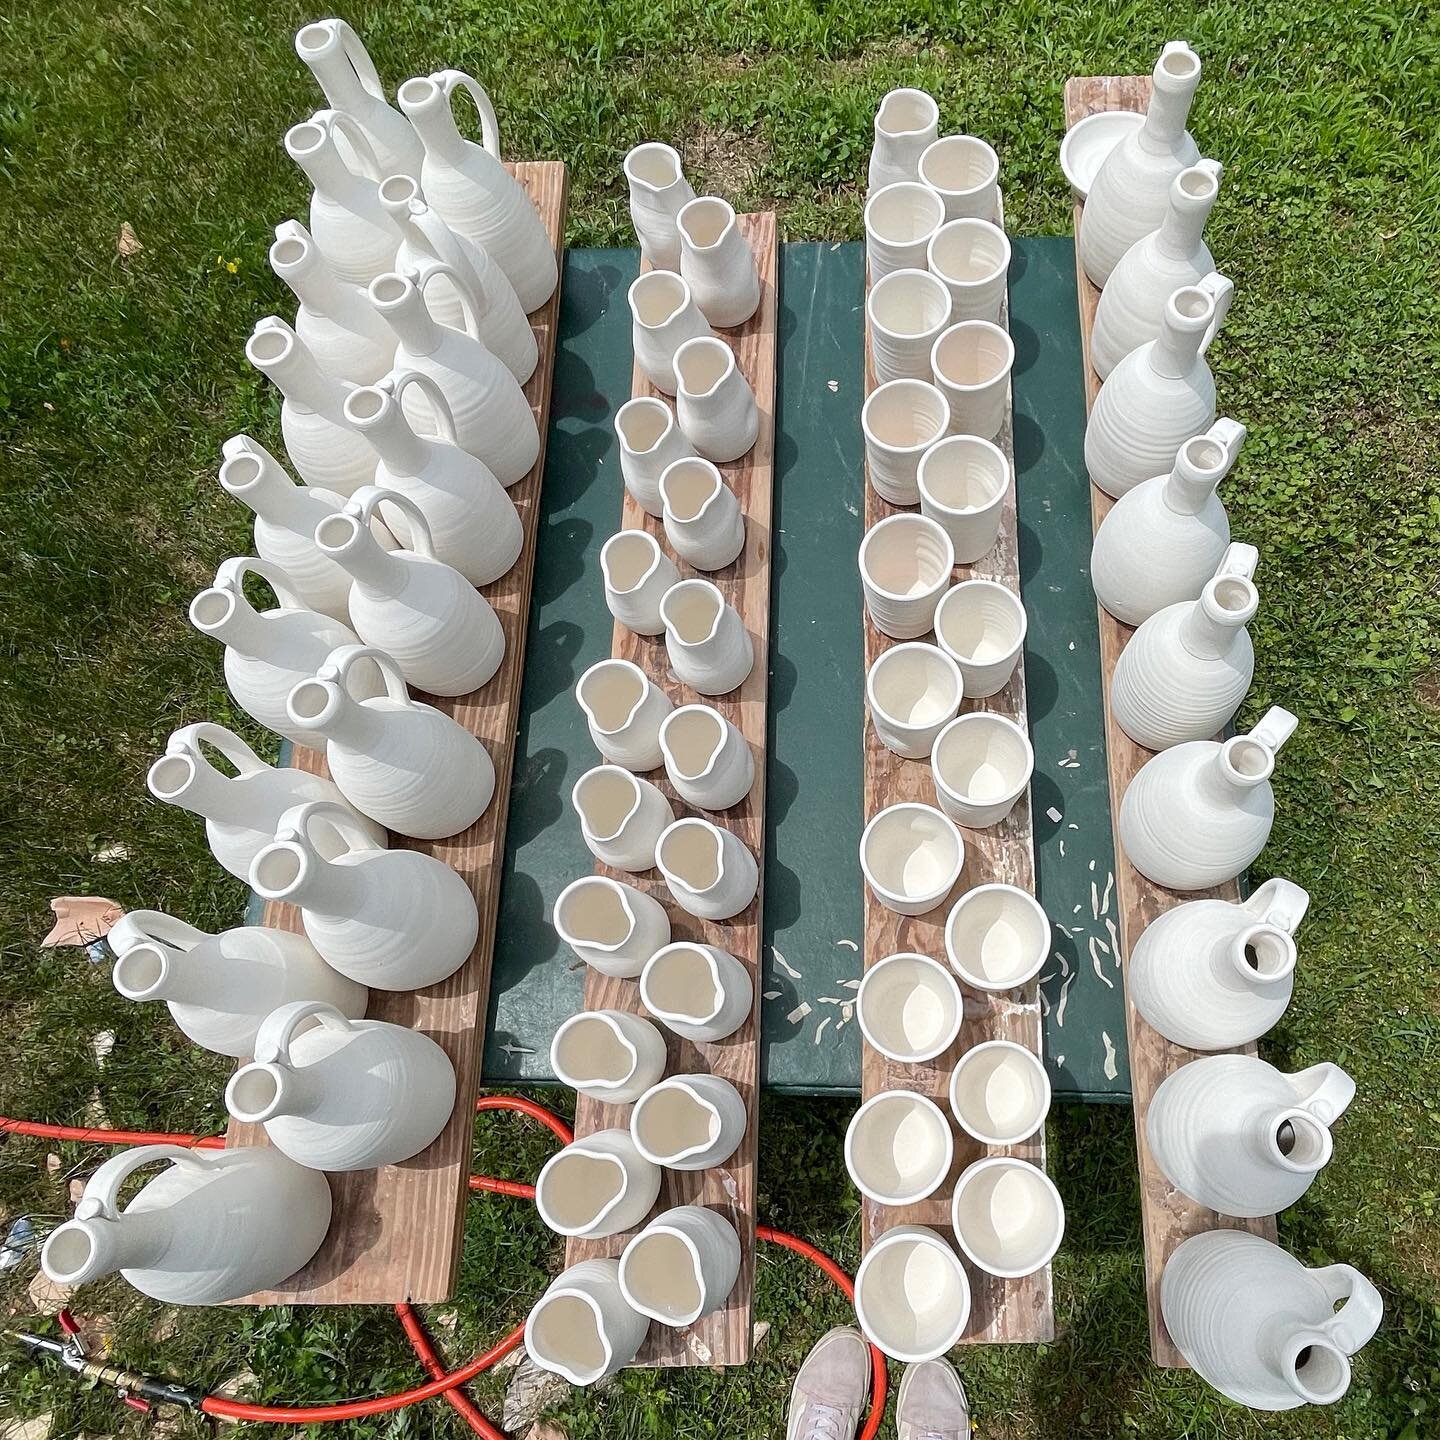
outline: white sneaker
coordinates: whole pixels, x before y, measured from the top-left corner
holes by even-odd
[[[895,1412],[897,1440],[970,1440],[972,1435],[966,1393],[955,1369],[945,1360],[933,1360],[907,1366],[899,1388]]]
[[[839,1327],[826,1332],[803,1361],[792,1388],[786,1440],[853,1440],[870,1390],[871,1365],[868,1345],[856,1327]]]

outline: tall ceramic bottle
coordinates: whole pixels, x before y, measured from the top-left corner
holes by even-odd
[[[498,124],[487,92],[471,77],[453,69],[405,81],[397,95],[401,109],[418,132],[425,150],[419,179],[427,200],[452,229],[484,248],[506,274],[527,314],[546,303],[559,281],[555,255],[537,211],[522,186],[506,171],[499,158]],[[481,123],[483,147],[460,135],[451,107],[453,92],[462,87],[473,100]]]
[[[1252,579],[1259,552],[1253,545],[1232,544],[1198,599],[1167,606],[1143,622],[1128,641],[1114,668],[1110,694],[1112,716],[1124,731],[1139,744],[1153,750],[1213,737],[1232,719],[1249,688],[1254,672],[1254,652],[1246,627],[1258,610],[1259,596]]]
[[[1126,136],[1107,156],[1090,187],[1082,216],[1078,240],[1080,259],[1091,281],[1103,289],[1118,262],[1132,244],[1161,224],[1173,177],[1200,159],[1198,148],[1186,128],[1189,110],[1201,75],[1201,60],[1183,40],[1166,43],[1152,72],[1153,91],[1143,125]]]
[[[1274,798],[1270,783],[1276,755],[1299,723],[1294,715],[1278,706],[1271,708],[1251,732],[1224,741],[1195,741],[1172,747],[1149,760],[1131,780],[1122,801],[1118,832],[1125,852],[1136,869],[1158,885],[1181,891],[1208,888],[1234,879],[1256,859],[1266,843],[1274,818]]]
[[[1170,469],[1183,442],[1211,427],[1216,417],[1215,383],[1202,354],[1228,312],[1234,285],[1225,277],[1213,274],[1195,286],[1178,289],[1167,300],[1158,338],[1125,355],[1101,387],[1087,425],[1084,444],[1085,461],[1091,480],[1112,497],[1120,497],[1145,480]]]
[[[1119,499],[1101,523],[1091,551],[1091,578],[1098,599],[1108,612],[1126,624],[1136,625],[1166,606],[1196,597],[1225,554],[1230,535],[1229,520],[1216,489],[1234,464],[1246,434],[1245,427],[1232,419],[1219,418],[1207,431],[1182,443],[1170,472],[1147,479]]]
[[[1222,168],[1217,161],[1204,159],[1180,172],[1172,182],[1164,216],[1158,228],[1135,242],[1124,254],[1108,280],[1097,307],[1090,348],[1091,363],[1102,379],[1132,350],[1157,337],[1166,299],[1179,287],[1197,284],[1216,269],[1213,257],[1201,236],[1217,196]]]
[[[395,368],[427,375],[443,393],[452,415],[457,444],[486,463],[503,486],[512,485],[528,474],[538,458],[540,441],[536,420],[517,379],[478,338],[478,304],[471,304],[469,328],[462,331],[438,323],[429,313],[421,292],[427,275],[445,274],[464,296],[469,290],[457,271],[434,264],[426,270],[383,275],[370,286],[370,300],[393,329],[399,342],[395,359]],[[417,429],[432,430],[441,424],[431,403],[417,392],[407,392],[401,400],[407,417]]]

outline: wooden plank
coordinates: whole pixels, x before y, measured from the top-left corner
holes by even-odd
[[[1145,1124],[1150,1100],[1159,1084],[1176,1069],[1201,1054],[1173,1044],[1149,1026],[1128,998],[1128,964],[1134,943],[1153,920],[1180,902],[1209,898],[1238,902],[1241,897],[1238,882],[1186,894],[1165,889],[1144,878],[1126,859],[1117,825],[1114,836],[1122,966],[1126,976],[1126,1015],[1138,1164],[1141,1183],[1142,1221],[1152,1358],[1162,1368],[1189,1368],[1167,1333],[1160,1308],[1159,1287],[1165,1262],[1177,1246],[1191,1235],[1219,1228],[1234,1228],[1276,1239],[1276,1225],[1273,1216],[1247,1220],[1222,1216],[1179,1193],[1156,1166],[1147,1144]],[[1120,654],[1134,630],[1098,607],[1106,738],[1112,818],[1119,816],[1120,803],[1132,777],[1154,753],[1133,742],[1114,721],[1110,705],[1111,678]],[[1145,111],[1152,87],[1149,77],[1072,77],[1064,90],[1067,130],[1088,115],[1109,110]],[[1080,265],[1077,245],[1076,261],[1086,407],[1092,408],[1102,382],[1090,365],[1090,341],[1100,294]],[[1096,530],[1116,502],[1098,487],[1091,485],[1092,521]],[[1075,199],[1074,232],[1078,236],[1084,201]],[[1256,1054],[1253,1044],[1233,1053]]]
[[[892,1061],[862,1041],[862,1098],[905,1087],[933,1098],[951,1122],[955,1156],[948,1180],[928,1199],[906,1206],[884,1206],[862,1196],[862,1244],[866,1248],[889,1227],[906,1224],[928,1225],[953,1242],[949,1205],[960,1171],[990,1153],[1013,1155],[1045,1167],[1044,1130],[1020,1145],[990,1148],[973,1139],[955,1122],[948,1103],[948,1080],[962,1052],[987,1040],[1006,1039],[1041,1054],[1041,1022],[1038,980],[1021,989],[999,994],[975,990],[961,982],[965,1015],[957,1042],[934,1060],[918,1065]],[[966,848],[964,870],[950,897],[924,916],[908,917],[889,910],[864,886],[865,968],[893,953],[911,950],[947,962],[943,928],[951,906],[962,892],[985,883],[1004,882],[1035,893],[1035,868],[1029,789],[1004,821],[985,830],[962,829]],[[962,1343],[1031,1343],[1052,1339],[1054,1330],[1051,1266],[1018,1280],[1003,1280],[980,1271],[966,1259],[972,1294],[972,1312]],[[889,805],[911,801],[936,805],[929,762],[902,759],[881,744],[867,718],[864,735],[864,821]],[[1012,415],[1007,407],[1006,423],[996,441],[1009,462],[1011,475],[996,546],[975,564],[956,566],[954,580],[990,579],[1020,593]],[[986,710],[1005,715],[1028,729],[1023,660],[1004,689],[988,699],[965,701],[961,712]],[[881,498],[869,483],[868,465],[864,493],[866,531],[890,515],[906,512]],[[865,673],[894,642],[863,616]],[[866,324],[865,395],[876,388]],[[999,322],[1009,328],[1008,290]]]
[[[421,697],[451,715],[486,744],[496,772],[495,794],[485,813],[468,831],[439,843],[392,838],[392,843],[433,855],[455,868],[469,884],[480,911],[479,939],[468,961],[446,981],[409,994],[372,991],[368,1016],[422,1030],[443,1047],[456,1067],[457,1107],[445,1129],[432,1145],[404,1165],[330,1177],[335,1210],[327,1240],[311,1264],[279,1289],[250,1296],[243,1303],[349,1304],[440,1301],[450,1297],[459,1265],[470,1166],[473,1102],[478,1086],[511,785],[560,306],[559,284],[550,300],[529,317],[539,345],[540,361],[525,389],[539,428],[541,448],[533,470],[507,492],[521,515],[525,539],[520,559],[504,577],[481,589],[502,623],[507,647],[501,668],[482,689],[458,698]],[[568,172],[562,162],[523,162],[508,166],[536,204],[559,262],[563,257]],[[302,927],[296,906],[267,904],[263,923],[296,932]],[[227,1146],[264,1144],[263,1128],[231,1123]],[[293,764],[324,774],[324,762],[316,751],[295,749]]]
[[[613,636],[613,655],[636,663],[678,704],[702,702],[714,707],[742,731],[755,757],[755,781],[746,800],[729,810],[710,814],[680,801],[661,769],[646,776],[664,791],[679,817],[698,814],[737,834],[760,863],[761,886],[749,908],[727,922],[700,921],[674,905],[657,870],[638,876],[597,865],[597,872],[643,889],[664,903],[671,920],[672,938],[719,946],[736,956],[750,973],[755,994],[752,1014],[735,1033],[720,1043],[696,1044],[667,1031],[668,1073],[714,1073],[731,1081],[746,1101],[749,1123],[739,1148],[726,1164],[701,1172],[665,1171],[655,1213],[680,1205],[701,1204],[718,1210],[735,1224],[742,1240],[742,1265],[736,1285],[724,1307],[684,1330],[654,1323],[635,1363],[640,1366],[739,1365],[750,1359],[755,1247],[764,846],[764,799],[770,607],[778,256],[776,216],[767,212],[739,217],[740,229],[755,253],[762,289],[759,309],[746,325],[716,332],[730,344],[760,408],[760,431],[754,447],[738,461],[719,467],[745,512],[746,542],[740,558],[722,571],[700,573],[673,555],[683,578],[701,574],[713,582],[743,619],[755,650],[749,678],[730,696],[699,697],[675,680],[668,666],[663,637],[642,637],[617,624]],[[591,968],[586,974],[585,1009],[621,1009],[644,1015],[637,981],[604,976]],[[578,1098],[575,1128],[577,1137],[629,1123],[631,1108]],[[600,1240],[570,1239],[566,1251],[567,1266],[588,1258],[618,1255],[634,1231]],[[622,529],[645,528],[668,550],[662,526],[623,491]],[[665,397],[652,387],[637,364],[633,373],[631,395]]]

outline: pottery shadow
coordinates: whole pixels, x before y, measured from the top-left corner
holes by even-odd
[[[622,305],[628,283],[620,266],[610,263],[579,266],[567,255],[562,282],[560,330],[567,341],[586,332],[606,314],[608,306],[618,296]]]
[[[1029,415],[1018,413],[1013,418],[1012,433],[1016,475],[1021,478],[1037,465],[1045,454],[1046,442],[1044,432],[1038,422]]]
[[[547,829],[561,820],[566,804],[566,780],[569,768],[569,756],[557,747],[547,747],[533,753],[518,756],[513,770],[509,828],[507,846],[519,847],[537,838]]]
[[[578,679],[580,668],[577,663],[585,645],[585,631],[573,621],[557,620],[543,626],[532,633],[525,677],[525,708],[527,714],[537,713],[552,701],[570,692]]]
[[[1050,714],[1059,699],[1060,687],[1058,676],[1052,664],[1042,655],[1035,654],[1027,647],[1024,658],[1028,722],[1033,731],[1036,721]]]
[[[1009,332],[1016,351],[1011,375],[1023,375],[1034,365],[1039,356],[1041,343],[1038,333],[1029,323],[1015,320],[1013,308],[1009,320]]]
[[[509,855],[502,887],[505,961],[504,972],[507,989],[513,987],[533,970],[554,960],[563,950],[560,939],[549,919],[549,906],[538,879],[526,871],[514,868]]]

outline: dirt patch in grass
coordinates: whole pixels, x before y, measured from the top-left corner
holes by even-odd
[[[686,169],[698,193],[719,194],[734,203],[737,209],[748,208],[742,202],[755,199],[760,187],[760,177],[770,162],[771,150],[764,138],[755,133],[722,129],[701,123],[687,136],[685,147]]]

